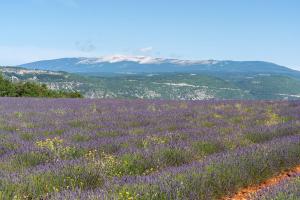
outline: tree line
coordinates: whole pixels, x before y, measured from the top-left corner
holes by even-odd
[[[83,96],[78,92],[70,92],[59,90],[52,90],[48,88],[46,84],[41,84],[33,82],[23,82],[13,83],[12,81],[5,79],[0,73],[0,96],[3,97],[37,97],[58,98],[82,98]]]

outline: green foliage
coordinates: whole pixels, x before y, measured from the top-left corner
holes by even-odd
[[[125,154],[120,157],[116,157],[116,156],[103,153],[101,155],[101,159],[99,160],[95,159],[94,152],[90,151],[86,156],[89,160],[91,160],[93,164],[93,168],[99,168],[100,166],[100,171],[104,172],[107,176],[113,177],[114,176],[135,175],[145,175],[153,171],[154,171],[154,163],[139,154]]]
[[[15,168],[26,168],[36,166],[47,161],[49,158],[49,156],[47,154],[35,152],[28,152],[30,153],[17,154],[14,156],[11,162],[11,166]]]
[[[58,129],[57,130],[49,131],[45,131],[44,134],[45,136],[58,135],[62,135],[64,132],[64,130]]]
[[[188,152],[184,150],[175,148],[167,148],[163,149],[158,152],[157,153],[157,158],[159,159],[160,165],[171,166],[179,166],[185,163],[188,163],[191,159],[191,154]]]
[[[85,142],[90,140],[92,138],[90,136],[81,134],[76,134],[72,136],[72,141],[77,142]]]
[[[30,133],[22,133],[20,136],[21,139],[25,141],[32,141],[34,138],[34,134]]]
[[[215,124],[213,122],[205,121],[203,123],[202,121],[202,126],[207,128],[211,128],[215,126]]]
[[[246,139],[247,139],[254,143],[259,143],[270,140],[273,136],[271,134],[265,133],[249,133],[245,135]]]
[[[96,133],[97,137],[114,137],[119,136],[119,132],[115,131],[100,131]]]
[[[195,151],[197,155],[201,157],[205,156],[222,151],[223,150],[221,146],[220,145],[215,143],[202,141],[197,141],[199,142],[195,142],[192,147],[194,151]]]
[[[136,175],[140,175],[150,170],[151,172],[153,169],[153,163],[152,163],[142,156],[138,154],[125,154],[120,158],[120,162],[118,166],[118,171],[122,173],[123,174]]]
[[[8,80],[4,79],[2,75],[0,73],[0,96],[3,97],[39,97],[60,98],[80,98],[83,96],[78,92],[73,92],[57,91],[48,89],[48,87],[44,84],[41,85],[37,83],[31,82],[12,83]]]
[[[135,128],[131,130],[130,129],[130,134],[135,135],[140,135],[144,133],[144,129],[140,128]]]

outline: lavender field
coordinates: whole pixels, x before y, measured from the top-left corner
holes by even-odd
[[[93,199],[116,199],[121,200],[140,199],[144,200],[191,199],[219,199],[232,194],[241,188],[258,183],[284,170],[300,164],[300,101],[171,101],[60,99],[0,98],[0,199]],[[299,177],[293,181],[284,183],[252,198],[264,195],[266,199],[282,195],[279,190],[290,185],[299,184]],[[289,187],[293,197],[299,198],[299,190]]]

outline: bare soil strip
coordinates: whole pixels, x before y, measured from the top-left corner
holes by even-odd
[[[228,196],[221,199],[223,200],[248,200],[250,199],[250,195],[255,193],[265,188],[275,185],[284,180],[292,177],[296,174],[300,173],[300,165],[297,166],[289,170],[284,171],[278,175],[269,179],[266,180],[260,184],[247,187],[240,190],[235,194],[232,196]]]

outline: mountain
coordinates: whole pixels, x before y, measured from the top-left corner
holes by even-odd
[[[215,98],[216,99],[251,99],[255,100],[260,99],[300,99],[300,79],[296,77],[292,74],[293,70],[289,72],[293,75],[281,74],[277,72],[259,73],[239,73],[241,72],[228,73],[149,73],[115,76],[100,75],[96,76],[77,74],[59,71],[40,70],[36,70],[17,67],[0,67],[0,73],[3,73],[5,77],[10,79],[15,82],[22,81],[34,81],[47,84],[52,89],[59,89],[69,91],[80,91],[85,97],[92,98],[119,98],[134,99],[138,98],[143,99],[164,99],[187,100],[198,100]],[[281,69],[289,73],[288,69],[278,67]]]
[[[199,61],[187,60],[171,59],[155,58],[144,56],[128,56],[117,55],[113,56],[105,56],[97,58],[65,58],[39,61],[25,64],[19,66],[29,69],[34,69],[58,71],[64,71],[72,73],[87,74],[93,74],[93,75],[109,73],[126,74],[158,73],[202,73],[216,75],[220,76],[234,73],[235,74],[239,73],[246,74],[275,74],[286,75],[300,78],[300,72],[290,69],[286,67],[267,62],[257,61],[228,61],[206,60]]]

